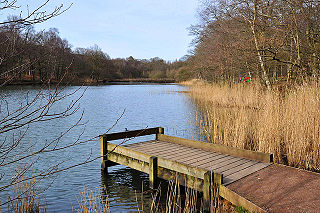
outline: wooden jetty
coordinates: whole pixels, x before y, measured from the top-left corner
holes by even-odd
[[[109,134],[100,135],[101,153],[101,167],[104,171],[110,166],[121,164],[149,174],[150,188],[157,188],[157,179],[160,178],[167,180],[178,178],[179,184],[203,192],[203,197],[204,203],[208,206],[212,198],[211,189],[213,183],[218,187],[220,196],[237,206],[241,206],[252,212],[307,212],[315,212],[320,210],[320,175],[315,173],[284,166],[273,164],[273,155],[252,151],[233,148],[221,145],[202,142],[164,135],[164,129],[160,127]],[[125,145],[118,145],[108,142],[110,141],[147,135],[156,134],[155,140],[146,141]],[[307,179],[314,184],[305,185],[301,186],[301,181]],[[297,203],[292,203],[291,197]],[[302,201],[301,197],[308,199]]]

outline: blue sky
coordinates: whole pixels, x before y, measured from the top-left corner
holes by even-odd
[[[105,52],[109,54],[112,58],[133,56],[140,59],[144,58],[159,57],[168,60],[173,60],[178,59],[188,53],[189,45],[192,39],[188,34],[187,28],[192,24],[197,23],[196,12],[199,0],[100,0],[52,0],[46,9],[49,10],[62,3],[67,6],[73,3],[72,7],[68,11],[61,15],[36,26],[37,30],[55,27],[59,30],[61,37],[66,39],[71,43],[73,47],[89,47],[96,44]],[[17,4],[24,5],[28,4],[31,8],[43,1],[19,0]],[[24,9],[23,6],[20,10]]]

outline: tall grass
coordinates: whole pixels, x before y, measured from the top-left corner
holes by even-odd
[[[189,82],[190,90],[189,94],[202,113],[201,125],[203,134],[207,141],[222,144],[233,147],[258,151],[269,153],[273,153],[276,162],[307,169],[320,171],[320,87],[312,83],[289,87],[281,86],[276,87],[271,91],[266,90],[263,86],[256,84],[210,84],[197,81]]]
[[[79,207],[77,210],[78,213],[108,213],[112,212],[110,210],[109,202],[107,197],[102,197],[98,191],[95,191],[91,189],[89,190],[84,187],[83,186],[83,190],[80,192],[79,197],[78,204],[79,202]]]
[[[31,180],[24,182],[20,183],[16,183],[16,184],[12,186],[12,196],[10,196],[9,195],[7,205],[8,203],[8,211],[6,212],[19,213],[33,213],[46,212],[46,208],[45,206],[41,206],[36,191],[37,191],[35,185],[35,180]],[[0,207],[0,211],[1,213],[1,209]]]
[[[180,213],[190,213],[197,212],[202,209],[198,201],[202,200],[197,196],[197,191],[194,190],[189,188],[185,188],[184,193],[182,193],[180,188],[179,183],[177,179],[173,181],[169,181],[169,182],[166,199],[166,205],[165,212]]]

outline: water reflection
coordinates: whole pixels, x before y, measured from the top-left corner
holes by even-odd
[[[149,189],[149,185],[148,174],[146,174],[130,168],[119,166],[115,166],[120,168],[114,168],[108,172],[101,172],[101,187],[102,195],[106,197],[112,204],[111,211],[118,211],[131,210],[136,209],[138,212],[138,207],[141,211],[142,208],[146,209],[150,209],[152,199],[151,190]]]
[[[156,209],[157,212],[166,212],[166,206],[169,201],[174,202],[173,199],[177,199],[182,210],[186,205],[185,200],[189,205],[193,203],[193,204],[196,209],[202,209],[202,193],[189,189],[188,189],[181,185],[177,189],[175,181],[169,182],[162,179],[158,179],[159,186],[157,190],[153,190],[149,188],[149,183],[148,174],[127,167],[119,166],[115,166],[111,172],[101,172],[101,193],[104,198],[104,201],[108,200],[111,204],[111,212],[125,212],[129,211],[132,212],[144,210],[146,213]],[[155,209],[151,209],[152,202],[154,202]],[[170,196],[168,201],[168,195]]]

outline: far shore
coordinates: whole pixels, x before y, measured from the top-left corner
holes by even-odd
[[[59,84],[64,85],[77,86],[84,85],[88,86],[101,85],[125,84],[148,84],[150,83],[155,84],[159,84],[178,83],[173,79],[160,79],[142,78],[138,78],[136,79],[124,79],[100,80],[82,81],[78,81],[62,82]],[[54,80],[49,82],[45,82],[28,80],[16,80],[4,84],[2,83],[4,86],[8,86],[31,85],[39,85],[48,84],[55,85],[59,83],[59,82]]]

